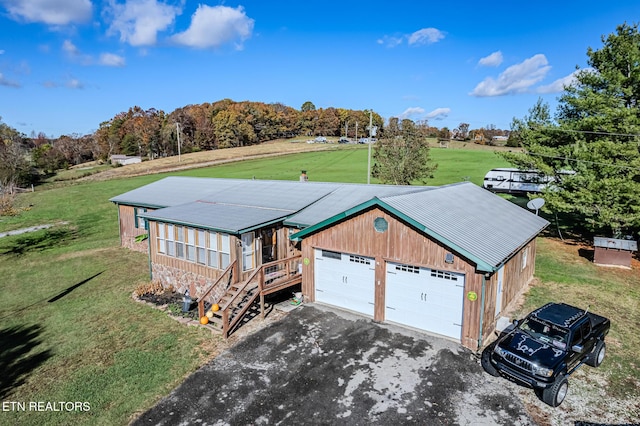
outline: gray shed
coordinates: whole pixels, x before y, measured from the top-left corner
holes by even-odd
[[[633,253],[637,251],[637,241],[600,237],[594,237],[594,246],[595,250],[594,257],[594,263],[603,266],[620,266],[628,268],[631,268],[631,260],[633,256]]]

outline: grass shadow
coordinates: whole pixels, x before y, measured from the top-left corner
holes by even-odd
[[[98,273],[69,287],[47,301],[48,303],[52,303],[62,298],[77,288],[81,286],[96,277],[102,274],[105,271],[102,271]]]
[[[578,251],[579,256],[591,262],[595,261],[594,260],[595,249],[580,248]]]
[[[42,329],[40,325],[23,325],[7,328],[0,330],[0,372],[0,399],[4,399],[7,396],[16,388],[23,384],[32,371],[41,365],[53,355],[49,349],[41,350],[37,349],[42,343],[40,336]]]
[[[81,281],[73,285],[68,287],[64,290],[56,295],[53,296],[48,299],[43,299],[30,304],[21,308],[17,310],[0,317],[0,320],[16,314],[26,310],[45,301],[48,303],[52,303],[62,298],[72,292],[72,291],[88,282],[105,272],[106,271],[101,271],[92,276]]]
[[[54,229],[47,229],[41,232],[34,232],[22,235],[12,240],[7,244],[0,245],[0,249],[4,250],[1,254],[9,254],[17,256],[23,255],[29,252],[42,251],[54,247],[58,247],[69,242],[75,238],[76,232],[69,228],[58,228]]]

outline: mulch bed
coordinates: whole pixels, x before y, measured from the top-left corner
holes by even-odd
[[[160,293],[146,293],[138,296],[138,299],[153,305],[160,309],[167,311],[172,315],[187,318],[194,320],[198,320],[198,314],[197,303],[193,302],[191,303],[189,311],[183,313],[183,294],[172,291],[165,291]]]

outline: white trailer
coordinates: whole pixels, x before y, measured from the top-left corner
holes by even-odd
[[[540,193],[550,183],[554,181],[554,177],[545,175],[538,171],[534,170],[520,170],[516,168],[497,168],[489,171],[484,178],[483,187],[493,192],[510,193]]]

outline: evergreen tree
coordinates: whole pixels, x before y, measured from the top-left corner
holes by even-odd
[[[543,195],[546,202],[545,210],[571,214],[575,219],[575,226],[584,226],[595,234],[617,237],[640,232],[640,35],[637,24],[631,26],[624,24],[617,27],[616,33],[602,37],[603,46],[597,50],[589,48],[587,52],[589,68],[576,71],[574,83],[566,87],[560,98],[555,118],[551,117],[548,105],[539,101],[523,119],[513,119],[512,130],[525,150],[524,154],[506,153],[504,157],[521,168],[534,168],[556,178],[556,185],[547,188]],[[575,174],[565,174],[568,169]]]

